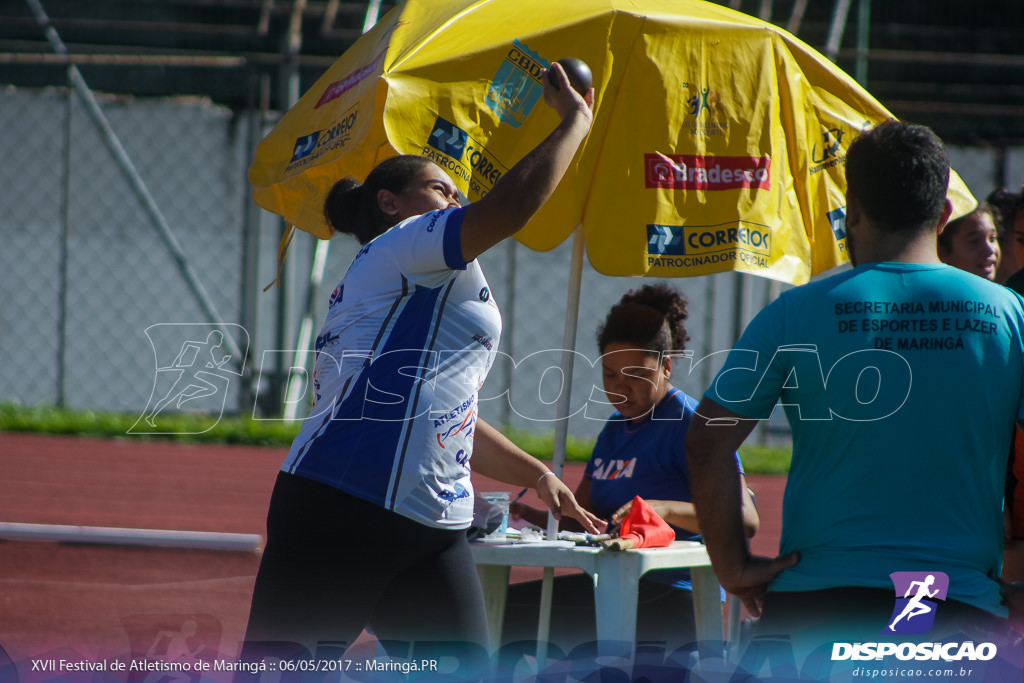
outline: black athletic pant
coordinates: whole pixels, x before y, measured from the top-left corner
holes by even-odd
[[[270,641],[301,644],[314,656],[318,641],[350,645],[368,625],[380,641],[474,643],[486,648],[487,630],[482,592],[465,533],[428,527],[319,482],[282,472],[278,477],[268,512],[268,538],[256,579],[246,638],[246,652],[251,656],[260,649],[253,644]]]

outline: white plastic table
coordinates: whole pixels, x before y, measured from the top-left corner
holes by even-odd
[[[483,586],[492,649],[499,648],[511,565],[551,568],[577,568],[590,575],[594,582],[598,649],[612,647],[615,641],[632,643],[634,652],[639,579],[646,572],[657,569],[689,568],[691,572],[697,638],[701,641],[721,641],[723,637],[722,606],[720,588],[704,545],[698,542],[677,541],[668,547],[617,551],[585,546],[561,546],[525,543],[517,544],[471,543],[471,548]],[[551,614],[542,610],[540,632],[546,633]]]

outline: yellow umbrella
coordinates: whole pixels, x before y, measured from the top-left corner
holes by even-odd
[[[596,88],[595,123],[570,172],[550,201],[516,237],[529,248],[549,251],[582,224],[589,261],[606,275],[692,276],[736,270],[796,284],[846,261],[843,161],[846,147],[859,130],[892,115],[831,62],[784,30],[726,8],[697,0],[409,0],[393,9],[336,62],[280,121],[258,148],[249,173],[256,203],[322,239],[331,236],[322,216],[323,198],[335,180],[347,174],[362,178],[379,160],[398,153],[425,154],[448,171],[470,202],[485,194],[499,177],[554,127],[554,113],[539,103],[541,70],[560,57],[579,57],[591,66]],[[949,189],[958,216],[977,204],[955,173]]]
[[[688,0],[407,0],[387,14],[325,73],[275,127],[258,148],[249,173],[256,203],[322,239],[331,236],[322,214],[323,199],[335,181],[348,175],[362,179],[380,161],[397,153],[425,155],[447,170],[468,200],[476,200],[556,126],[555,113],[541,104],[541,72],[557,59],[576,56],[591,66],[596,90],[593,127],[560,187],[516,239],[535,250],[550,250],[575,234],[563,346],[562,376],[571,378],[584,245],[593,268],[607,275],[675,277],[739,271],[797,284],[846,261],[844,160],[846,147],[860,129],[893,116],[864,90],[821,55],[778,27],[711,3]],[[567,389],[559,395],[553,468],[560,475],[565,452],[570,398]],[[957,216],[972,210],[977,203],[955,173],[949,188]],[[550,607],[550,572],[546,572],[540,608],[546,616]],[[538,660],[545,660],[546,618],[538,634]]]

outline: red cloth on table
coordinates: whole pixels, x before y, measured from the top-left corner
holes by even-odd
[[[621,525],[620,537],[636,539],[635,548],[652,547],[668,547],[675,539],[675,531],[639,496],[635,496],[629,513]]]

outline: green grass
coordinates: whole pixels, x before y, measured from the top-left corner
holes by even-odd
[[[288,423],[278,420],[255,420],[245,417],[224,417],[220,420],[206,415],[196,414],[161,415],[159,424],[162,434],[131,433],[140,415],[89,411],[64,410],[51,407],[26,407],[0,403],[0,432],[25,432],[105,438],[136,438],[142,440],[171,440],[180,442],[230,444],[284,447],[289,445],[299,429],[299,423]]]
[[[542,433],[531,432],[514,428],[507,428],[502,431],[507,436],[522,449],[538,458],[545,460],[551,460],[554,449],[555,436],[553,431]],[[566,444],[566,460],[572,462],[584,462],[588,459],[594,444],[594,440],[576,438],[569,435]]]
[[[746,474],[787,474],[789,469],[791,457],[791,446],[768,446],[753,444],[745,444],[740,447],[740,457]]]
[[[164,434],[134,433],[130,431],[139,419],[137,414],[66,410],[49,407],[26,407],[0,402],[0,432],[25,432],[58,435],[72,435],[96,438],[133,438],[143,440],[169,440],[192,443],[231,444],[287,448],[298,431],[300,422],[289,423],[279,420],[255,420],[247,417],[225,416],[218,420],[209,416],[188,414],[161,415],[159,425]],[[748,444],[741,447],[740,452],[745,471],[750,474],[784,474],[789,470],[790,448]],[[504,431],[509,438],[526,451],[543,460],[550,460],[554,449],[554,432],[539,433],[513,428]],[[576,438],[570,435],[567,440],[566,459],[572,462],[586,462],[593,447],[593,440]]]

